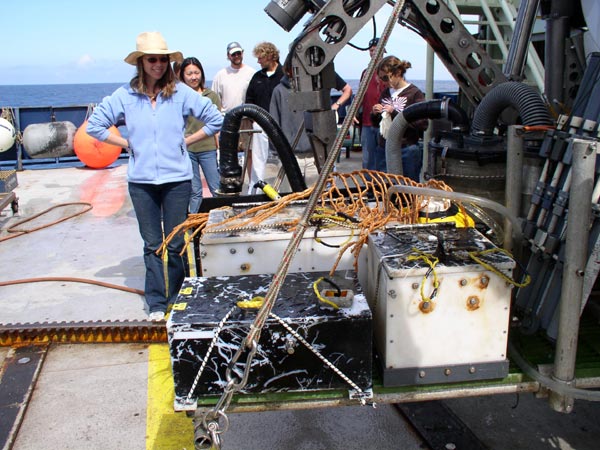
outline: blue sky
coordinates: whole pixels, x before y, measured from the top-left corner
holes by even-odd
[[[296,38],[309,18],[308,13],[289,33],[284,30],[263,11],[270,0],[161,0],[104,0],[100,2],[29,0],[25,4],[14,1],[3,2],[0,23],[4,38],[0,53],[0,85],[123,82],[133,77],[134,69],[122,59],[135,49],[136,36],[143,31],[161,31],[170,48],[182,51],[185,56],[197,56],[203,64],[208,79],[228,63],[225,56],[227,42],[238,40],[245,49],[245,63],[258,68],[252,49],[259,41],[271,41],[279,48],[283,59],[287,53],[289,44]],[[397,24],[387,46],[388,52],[411,62],[413,67],[407,73],[407,79],[425,79],[426,44],[418,35]],[[369,60],[368,52],[362,52],[347,46],[335,58],[336,71],[345,79],[357,79]],[[364,48],[374,32],[370,21],[350,42]],[[386,5],[376,14],[377,32],[381,33],[392,10],[392,6]],[[437,79],[452,79],[441,63],[437,61],[435,74]]]

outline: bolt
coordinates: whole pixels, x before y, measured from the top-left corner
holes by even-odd
[[[412,289],[415,290],[419,288],[419,284],[415,282],[415,283],[412,284]]]
[[[245,264],[241,264],[240,269],[243,271],[247,271],[249,266],[248,265],[244,263]]]
[[[481,281],[482,285],[487,286],[489,282],[489,278],[487,276],[483,276],[481,279]]]
[[[249,247],[247,251],[249,254],[253,254],[254,252],[254,251],[253,247]]]
[[[468,300],[469,304],[472,306],[473,306],[477,305],[478,301],[479,300],[475,297],[470,297]]]
[[[475,367],[471,366],[469,369],[469,373],[472,374],[474,374],[476,371]]]
[[[232,248],[230,250],[230,254],[236,254],[236,249]]]
[[[207,254],[207,252],[206,251],[202,251],[200,254],[201,258],[206,258]]]
[[[452,373],[451,369],[448,368],[444,370],[444,373],[446,376],[450,376]]]
[[[422,370],[418,372],[420,373],[418,374],[420,378],[424,378],[426,376],[426,372]]]
[[[467,284],[467,280],[465,279],[461,279],[460,282],[460,286],[466,286]]]
[[[468,45],[468,40],[465,38],[461,38],[458,43],[459,47],[464,48],[466,48]]]
[[[388,296],[392,298],[393,299],[397,298],[396,297],[396,292],[395,290],[391,290],[388,292]]]
[[[291,355],[295,353],[295,344],[294,340],[290,339],[288,341],[287,339],[285,346],[287,353]]]

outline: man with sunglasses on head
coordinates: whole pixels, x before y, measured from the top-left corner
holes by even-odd
[[[227,49],[227,57],[231,64],[217,72],[213,79],[211,89],[218,94],[221,99],[222,105],[222,112],[225,113],[229,110],[243,103],[244,102],[248,85],[255,72],[253,68],[243,63],[244,50],[239,43],[234,41],[228,44]]]

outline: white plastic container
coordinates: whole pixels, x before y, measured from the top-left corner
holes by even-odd
[[[232,211],[217,209],[210,211],[207,229],[200,241],[200,260],[201,266],[199,273],[203,276],[226,276],[264,274],[275,273],[292,236],[292,232],[275,226],[277,224],[288,223],[301,217],[305,206],[301,204],[287,207],[267,220],[262,221],[258,227],[233,230],[234,224],[225,225],[233,231],[211,232],[210,226],[222,223],[228,214],[237,215],[242,209]],[[290,266],[289,273],[327,271],[332,268],[338,256],[340,246],[355,238],[353,230],[340,226],[318,229],[312,226],[307,228]],[[343,255],[337,266],[337,270],[351,270],[354,266],[354,257],[348,249]]]
[[[507,345],[511,292],[512,286],[502,274],[510,279],[515,263],[508,255],[496,252],[480,257],[496,268],[489,270],[473,260],[467,253],[494,248],[493,244],[475,229],[440,225],[413,225],[370,235],[368,272],[369,282],[367,297],[373,311],[376,348],[381,356],[385,386],[455,382],[469,380],[503,378],[508,374]],[[440,261],[431,269],[436,257]],[[437,291],[433,285],[436,278],[438,282]]]

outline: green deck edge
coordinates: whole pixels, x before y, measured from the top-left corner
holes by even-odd
[[[396,395],[416,396],[426,394],[444,393],[448,396],[465,391],[488,391],[497,388],[514,386],[517,391],[521,385],[532,387],[535,382],[529,377],[511,360],[509,355],[510,366],[508,375],[504,379],[474,381],[442,384],[418,385],[395,387],[383,387],[378,363],[374,363],[373,384],[373,392],[375,399],[379,396]],[[350,402],[348,389],[334,389],[332,390],[294,391],[266,393],[261,394],[247,393],[234,395],[230,407],[240,406],[324,402],[344,404]],[[600,326],[596,323],[583,317],[580,328],[575,375],[577,379],[594,378],[600,377]],[[554,344],[542,333],[531,335],[525,335],[516,330],[511,330],[511,338],[520,350],[523,356],[532,366],[549,365],[554,364]],[[199,398],[197,403],[199,407],[209,407],[217,403],[219,396],[208,396]]]

